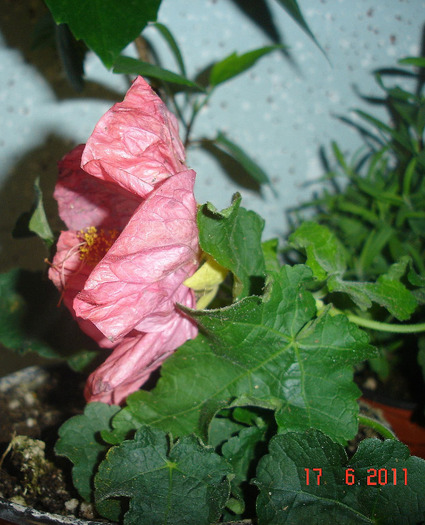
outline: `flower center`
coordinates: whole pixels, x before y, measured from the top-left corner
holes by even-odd
[[[97,229],[94,225],[77,232],[78,237],[81,241],[81,244],[79,245],[80,259],[87,264],[95,266],[105,255],[117,238],[120,233],[116,230],[109,230]]]

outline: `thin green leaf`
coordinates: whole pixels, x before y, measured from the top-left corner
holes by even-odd
[[[41,189],[39,183],[39,178],[37,178],[34,184],[34,189],[36,196],[36,198],[33,212],[29,222],[29,230],[39,236],[46,244],[49,247],[53,245],[55,238],[53,233],[48,223],[43,204],[43,198]]]
[[[261,184],[270,184],[270,180],[264,170],[243,150],[239,146],[229,139],[221,132],[219,132],[214,142],[220,146],[234,158],[246,171],[254,180]]]
[[[124,56],[120,56],[115,62],[113,66],[113,73],[136,75],[141,75],[148,78],[152,78],[175,84],[181,85],[200,91],[204,91],[204,88],[183,76],[162,68],[156,65],[145,62],[132,57]]]
[[[209,84],[214,87],[229,80],[251,68],[260,58],[278,49],[282,49],[282,45],[272,45],[253,50],[243,54],[239,55],[235,52],[219,62],[215,63],[210,73]]]
[[[152,24],[159,32],[163,37],[167,43],[175,58],[177,62],[182,76],[186,78],[186,71],[182,54],[179,47],[177,42],[172,34],[168,28],[163,24],[157,22]]]
[[[296,0],[276,0],[283,8],[292,18],[307,34],[313,41],[322,52],[327,59],[327,56],[325,52],[310,29],[300,9]]]
[[[407,57],[402,59],[401,59],[397,62],[402,65],[411,65],[422,68],[425,68],[425,58],[423,57]]]
[[[150,21],[155,21],[161,0],[123,0],[119,2],[115,0],[45,0],[57,24],[67,23],[76,39],[85,41],[88,47],[98,55],[107,68],[112,67],[121,50],[136,38]]]
[[[414,153],[410,140],[401,133],[384,123],[378,119],[360,110],[356,110],[355,112],[364,119],[369,122],[379,130],[387,134],[404,147],[409,151]]]

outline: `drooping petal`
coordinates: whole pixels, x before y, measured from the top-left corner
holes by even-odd
[[[138,77],[134,82],[121,103],[117,103],[100,119],[87,143],[82,159],[82,167],[88,173],[106,181],[112,181],[134,194],[143,197],[149,194],[158,183],[174,174],[186,169],[184,163],[185,157],[184,148],[178,134],[178,124],[176,118],[142,78]]]
[[[73,304],[74,310],[79,317],[89,320],[111,341],[118,342],[133,330],[157,332],[168,325],[175,315],[176,298],[183,281],[193,274],[198,265],[198,232],[196,222],[196,204],[193,193],[195,174],[192,170],[187,170],[167,179],[140,205],[121,234],[87,279],[83,290],[76,297]]]
[[[59,174],[58,181],[55,188],[54,196],[58,203],[59,215],[70,230],[78,231],[89,226],[93,226],[108,229],[122,230],[143,199],[138,197],[116,185],[88,175],[80,166],[84,145],[79,145],[66,155],[58,164]]]
[[[73,316],[78,322],[81,329],[101,346],[108,348],[114,346],[91,322],[76,317],[73,306],[73,302],[77,294],[80,292],[93,268],[81,261],[79,247],[81,241],[77,234],[71,231],[63,231],[58,239],[56,252],[48,272],[49,277],[61,293],[61,300],[70,311]]]
[[[112,404],[119,404],[131,393],[137,390],[149,378],[150,374],[162,364],[165,359],[187,340],[197,336],[197,326],[182,313],[176,310],[175,314],[166,329],[159,333],[136,333],[127,337],[117,346],[109,357],[90,375],[86,384],[85,395],[87,402],[99,401]],[[181,298],[180,302],[189,307],[194,308],[194,297],[190,290],[185,288],[186,298]]]

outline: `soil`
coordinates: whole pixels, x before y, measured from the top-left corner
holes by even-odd
[[[71,515],[86,519],[94,519],[94,513],[91,505],[81,502],[72,484],[70,473],[70,464],[66,459],[57,457],[54,453],[54,445],[58,436],[57,432],[61,424],[72,416],[82,412],[85,404],[83,396],[84,376],[73,372],[67,367],[60,366],[51,368],[42,375],[37,374],[28,382],[20,382],[0,392],[0,411],[1,417],[0,440],[0,497],[10,500],[15,503],[56,514]]]
[[[57,439],[59,426],[72,416],[83,412],[85,404],[83,396],[84,376],[73,372],[66,366],[61,366],[38,369],[31,381],[27,382],[20,381],[5,388],[0,386],[0,411],[1,417],[0,440],[0,497],[22,505],[50,513],[76,517],[89,520],[103,521],[95,512],[92,506],[82,501],[73,487],[71,477],[71,465],[67,459],[56,456],[54,452],[54,445]],[[349,457],[354,453],[359,442],[367,437],[381,437],[369,428],[361,426],[355,439],[350,442],[347,451]],[[380,417],[362,405],[360,409],[370,417]]]

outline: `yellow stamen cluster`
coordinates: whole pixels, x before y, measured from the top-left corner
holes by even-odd
[[[80,258],[82,260],[87,264],[95,266],[105,255],[117,238],[120,233],[116,230],[110,230],[108,231],[92,226],[78,232],[78,236],[81,241],[79,246]]]

